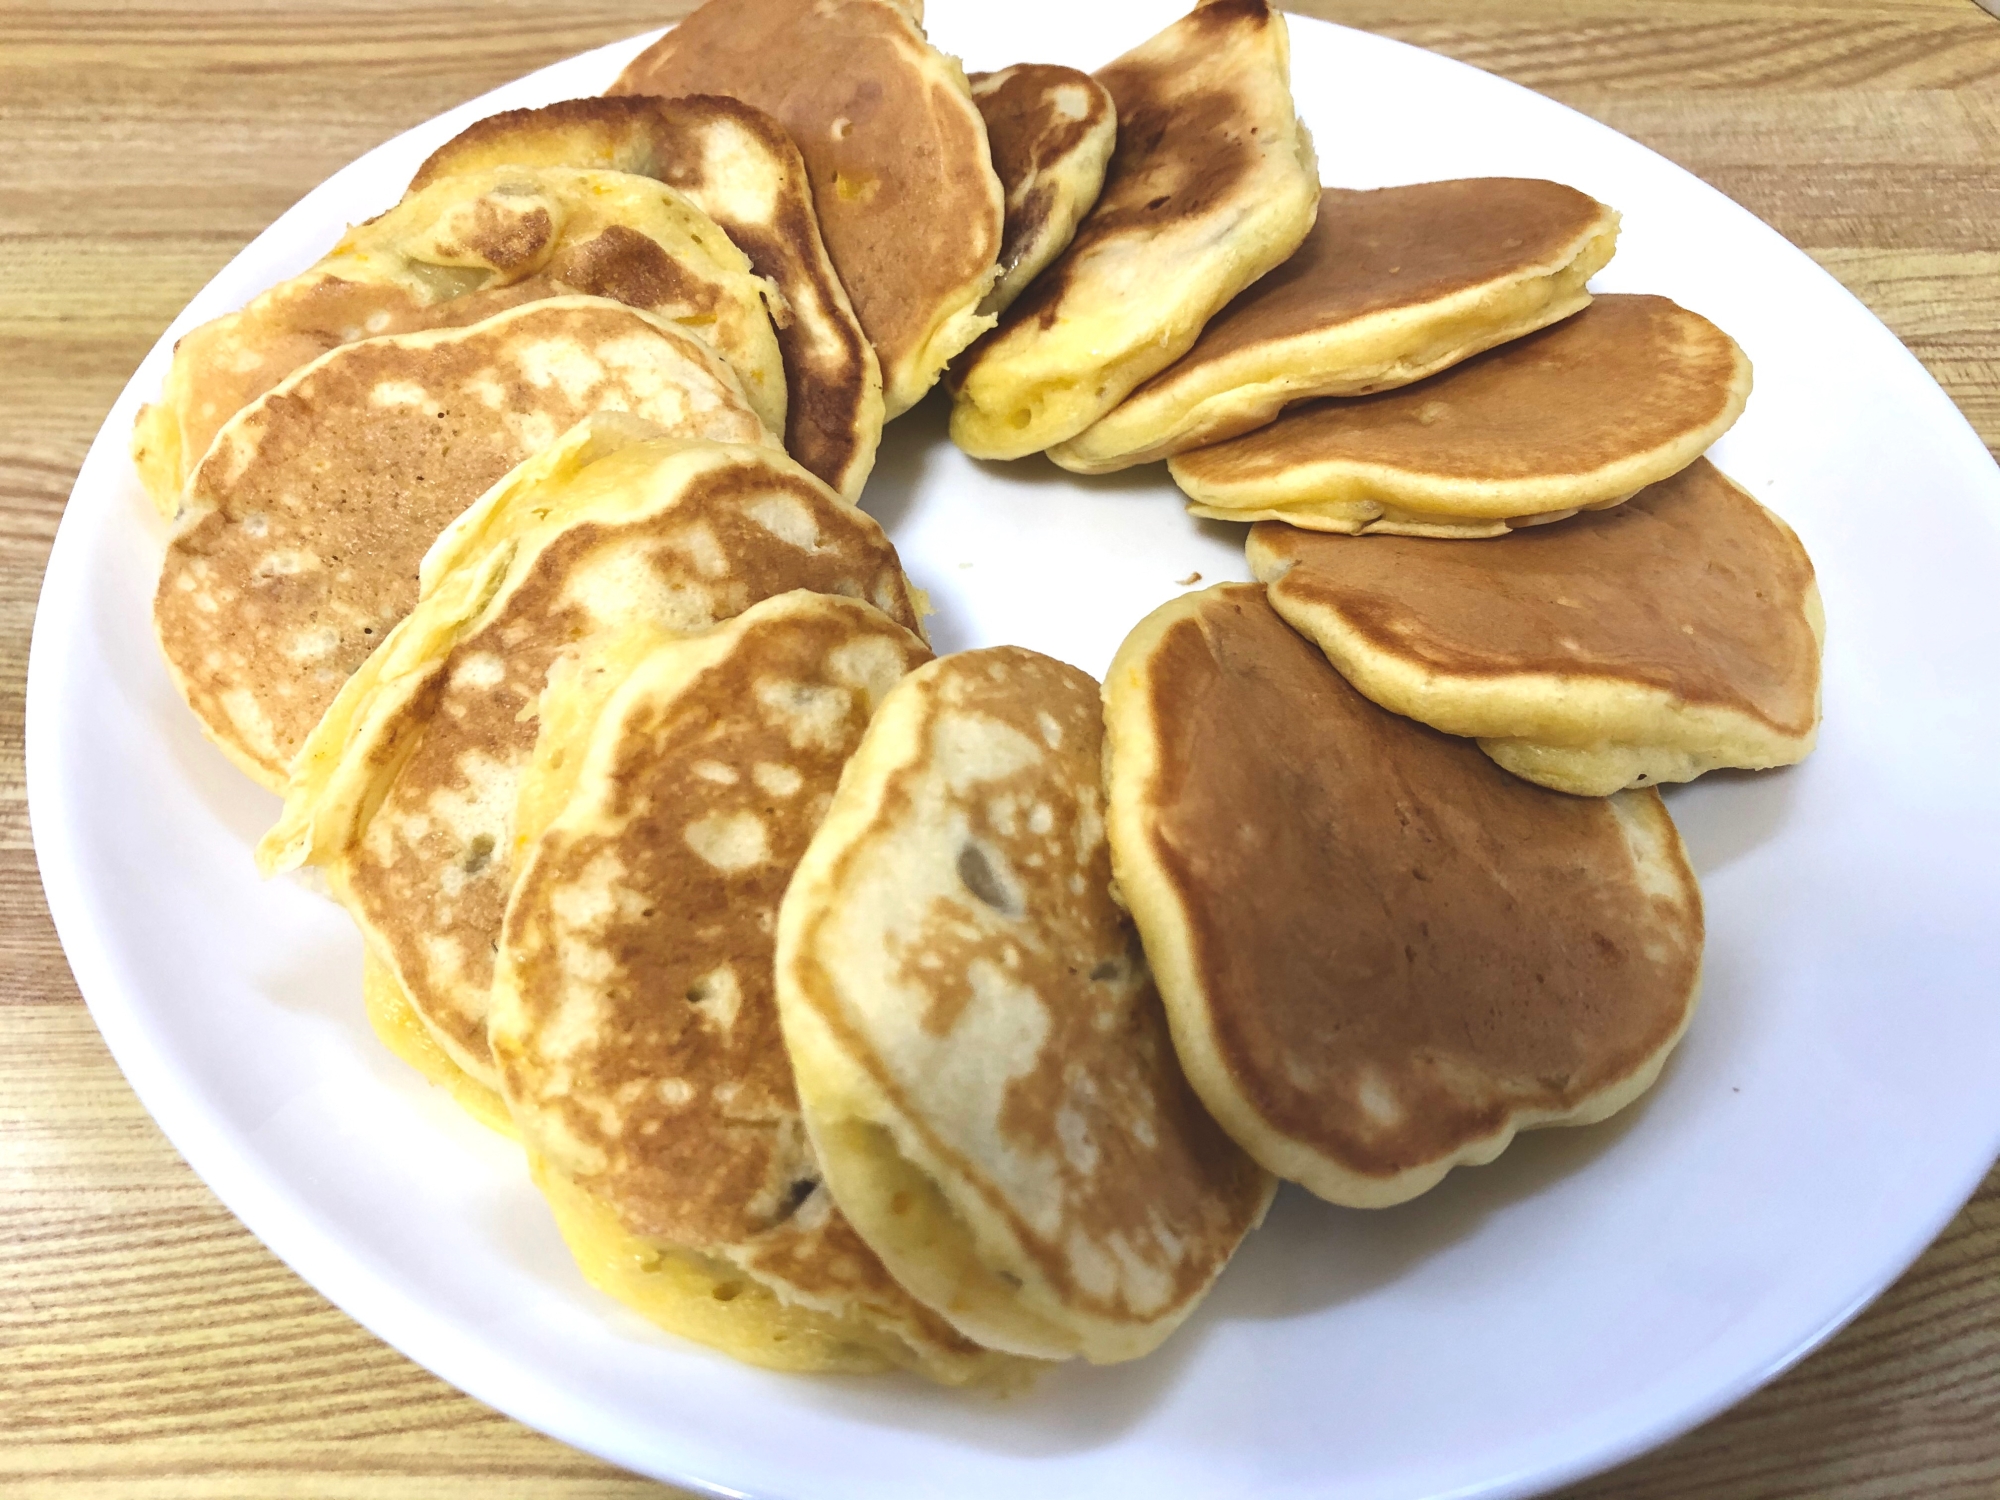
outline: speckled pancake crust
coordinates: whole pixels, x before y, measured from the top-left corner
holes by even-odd
[[[1050,450],[1056,463],[1080,473],[1108,472],[1210,444],[1266,425],[1289,403],[1324,396],[1356,396],[1406,385],[1568,316],[1589,304],[1586,282],[1612,258],[1619,223],[1617,213],[1572,188],[1541,180],[1484,177],[1360,191],[1325,188],[1312,232],[1290,260],[1252,285],[1211,321],[1188,353],[1083,432]]]
[[[587,415],[604,409],[628,411],[675,435],[776,446],[729,367],[695,336],[622,304],[598,298],[559,298],[530,303],[470,327],[360,341],[330,350],[231,420],[188,485],[188,514],[168,548],[154,603],[155,627],[177,685],[212,739],[253,778],[274,789],[283,787],[290,761],[343,683],[417,601],[420,558],[447,524],[510,469]]]
[[[785,1301],[831,1317],[896,1361],[951,1382],[978,1377],[996,1361],[902,1291],[835,1208],[806,1136],[771,989],[774,927],[784,889],[873,710],[900,675],[930,657],[921,641],[863,602],[797,592],[764,602],[703,637],[668,644],[641,657],[576,749],[582,759],[562,808],[532,846],[509,903],[494,992],[493,1045],[506,1097],[529,1147],[638,1238],[731,1264]]]
[[[785,430],[784,374],[766,303],[771,291],[711,220],[674,189],[646,178],[620,173],[502,167],[434,183],[348,233],[317,265],[253,299],[245,308],[193,329],[179,340],[159,401],[140,410],[132,447],[142,481],[164,514],[177,513],[185,483],[224,424],[251,402],[333,347],[367,338],[471,325],[522,303],[554,296],[585,295],[609,297],[694,329],[735,368],[756,411],[775,432]]]
[[[1262,522],[1250,532],[1247,557],[1279,614],[1324,651],[1346,678],[1377,704],[1451,734],[1475,737],[1502,766],[1545,786],[1585,795],[1695,777],[1717,767],[1764,768],[1793,763],[1810,752],[1818,728],[1822,613],[1811,563],[1791,529],[1703,459],[1616,509],[1478,544],[1423,539],[1331,537]]]
[[[1104,830],[1098,686],[1088,675],[1020,647],[1001,647],[947,656],[903,679],[879,710],[798,870],[780,913],[776,993],[808,1127],[837,1203],[902,1284],[973,1339],[1023,1355],[1111,1362],[1149,1353],[1188,1315],[1268,1204],[1274,1183],[1217,1128],[1182,1075],[1135,929],[1112,897]]]
[[[326,869],[329,883],[408,992],[416,1012],[460,1070],[489,1087],[497,1086],[486,1035],[494,950],[516,863],[516,803],[536,745],[539,705],[553,666],[593,638],[644,628],[654,640],[698,633],[774,595],[800,588],[868,600],[904,629],[918,630],[918,613],[892,547],[875,522],[779,454],[718,444],[651,440],[630,443],[545,483],[523,486],[504,503],[531,525],[437,582],[307,744],[265,862],[275,869],[307,858]],[[484,528],[490,538],[507,528],[496,516]]]
[[[857,499],[873,463],[884,418],[880,369],[822,241],[805,165],[789,135],[771,116],[731,98],[583,98],[490,116],[469,127],[427,159],[411,184],[414,192],[439,178],[510,164],[607,169],[658,179],[678,190],[717,223],[784,300],[774,312],[786,383],[785,446],[794,459],[849,500]]]
[[[1320,194],[1311,140],[1292,109],[1286,22],[1262,0],[1210,0],[1095,75],[1113,98],[1120,129],[1102,192],[1067,248],[954,370],[953,441],[974,458],[1023,457],[1075,436],[1191,347],[1207,321],[1240,291],[1293,254],[1312,225]]]
[[[1692,463],[1736,421],[1751,392],[1751,365],[1742,350],[1716,325],[1660,296],[1605,295],[1565,321],[1487,352],[1417,384],[1367,398],[1307,402],[1256,432],[1172,457],[1168,468],[1198,517],[1244,521],[1274,519],[1317,531],[1484,538],[1618,504]]]
[[[1116,109],[1107,90],[1086,73],[1060,66],[1028,63],[969,77],[972,96],[986,124],[994,168],[1005,192],[1006,220],[1000,259],[1001,276],[980,306],[983,313],[1002,313],[1073,238],[1079,222],[1097,201],[1117,136]]]
[[[1506,775],[1472,745],[1374,707],[1277,615],[1257,585],[1226,585],[1177,599],[1143,620],[1120,649],[1106,684],[1110,839],[1115,873],[1151,957],[1181,1060],[1198,1092],[1227,1131],[1267,1168],[1336,1203],[1368,1208],[1401,1202],[1434,1186],[1453,1165],[1491,1161],[1521,1128],[1601,1121],[1647,1089],[1692,1016],[1704,933],[1699,888],[1657,791],[1571,798]]]
[[[709,0],[631,62],[608,92],[614,95],[725,95],[772,114],[791,133],[807,166],[826,247],[880,361],[887,417],[906,411],[934,384],[943,366],[992,323],[977,308],[997,277],[1004,221],[1003,194],[990,162],[986,131],[958,63],[929,45],[913,7],[882,0]]]

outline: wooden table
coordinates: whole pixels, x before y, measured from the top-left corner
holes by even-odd
[[[21,777],[22,687],[33,606],[46,553],[83,451],[124,379],[181,305],[229,256],[329,171],[402,128],[545,62],[667,20],[672,11],[642,4],[355,0],[309,5],[9,1],[0,11],[0,844],[0,1489],[10,1495],[77,1497],[467,1497],[557,1500],[667,1493],[512,1423],[411,1365],[326,1304],[236,1223],[179,1159],[129,1093],[79,999],[41,903]],[[1665,152],[1760,214],[1841,278],[1905,338],[1993,446],[2000,431],[2000,23],[1965,0],[1317,0],[1300,8],[1429,46],[1536,87]],[[1597,1500],[1988,1497],[2000,1492],[2000,1173],[1916,1267],[1856,1324],[1763,1393],[1671,1447],[1571,1492]]]

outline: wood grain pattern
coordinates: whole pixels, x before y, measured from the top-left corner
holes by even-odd
[[[379,140],[523,71],[671,18],[672,6],[338,0],[326,5],[10,4],[0,11],[0,805],[0,1491],[55,1500],[449,1497],[579,1500],[668,1493],[536,1435],[448,1388],[359,1330],[254,1242],[181,1163],[125,1087],[78,998],[41,904],[22,793],[22,700],[27,638],[40,574],[70,483],[106,407],[162,326],[222,263],[313,183]],[[1687,164],[1809,250],[1909,342],[1994,447],[2000,432],[2000,26],[1968,0],[1315,0],[1301,9],[1434,48],[1552,94]],[[1668,1448],[1569,1492],[1573,1500],[1970,1500],[2000,1493],[2000,1173],[1914,1269],[1856,1324],[1758,1396]]]

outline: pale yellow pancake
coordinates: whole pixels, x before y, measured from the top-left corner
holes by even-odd
[[[1368,1208],[1403,1202],[1435,1185],[1452,1166],[1493,1160],[1522,1128],[1601,1121],[1648,1089],[1691,1017],[1699,981],[1704,930],[1699,887],[1656,790],[1572,798],[1506,775],[1472,745],[1373,706],[1272,610],[1258,585],[1227,585],[1178,598],[1142,621],[1121,648],[1105,684],[1110,838],[1115,876],[1146,943],[1184,1068],[1218,1122],[1264,1166],[1335,1203]]]
[[[991,164],[985,128],[958,63],[925,40],[919,6],[880,0],[709,0],[629,64],[608,92],[615,95],[725,95],[767,111],[791,133],[805,161],[827,250],[880,361],[887,417],[906,411],[935,383],[943,366],[993,322],[978,306],[997,278],[1004,219],[1003,194]]]
[[[1368,190],[1324,189],[1312,232],[1290,260],[1252,285],[1208,324],[1190,351],[1077,436],[1050,449],[1056,463],[1080,473],[1109,472],[1223,440],[1268,424],[1289,403],[1322,396],[1353,396],[1400,387],[1568,316],[1589,304],[1586,281],[1609,261],[1615,246],[1619,216],[1580,191],[1547,181],[1487,177]]]
[[[1100,196],[1068,247],[1008,310],[1001,324],[953,367],[952,440],[974,458],[1024,457],[1075,436],[1191,347],[1209,319],[1240,291],[1289,257],[1308,233],[1319,204],[1317,165],[1309,136],[1296,117],[1289,88],[1289,44],[1284,18],[1261,0],[1211,0],[1095,75],[1114,100],[1120,132]]]
[[[1812,749],[1818,724],[1823,616],[1811,562],[1791,529],[1703,459],[1620,507],[1487,542],[1336,537],[1263,522],[1252,529],[1246,552],[1274,607],[1372,701],[1448,733],[1474,737],[1503,767],[1545,786],[1586,796],[1693,778],[1718,767],[1765,768],[1798,762]]]
[[[510,164],[608,169],[659,179],[679,191],[717,223],[782,298],[774,319],[786,380],[785,447],[798,462],[849,500],[857,499],[874,461],[883,419],[881,370],[822,241],[805,164],[790,136],[774,118],[735,99],[700,97],[666,100],[644,96],[567,100],[543,108],[508,111],[476,122],[428,158],[412,181],[413,192],[440,178]]]
[[[1006,220],[1000,259],[1001,276],[980,306],[983,313],[1001,314],[1072,240],[1078,224],[1098,199],[1117,136],[1116,109],[1107,90],[1085,72],[1055,65],[1027,63],[969,77],[972,95],[986,124],[994,168],[1005,192]]]
[[[1490,537],[1618,504],[1689,465],[1733,424],[1749,399],[1752,367],[1740,347],[1712,322],[1660,296],[1603,295],[1567,320],[1471,358],[1428,380],[1375,396],[1305,403],[1255,432],[1172,457],[1168,469],[1199,517],[1244,521],[1274,519],[1312,530],[1440,537]]]
[[[782,1304],[812,1314],[852,1369],[858,1352],[955,1384],[1003,1376],[1021,1363],[979,1348],[907,1295],[839,1213],[806,1136],[772,994],[772,948],[779,898],[870,715],[897,678],[930,655],[919,639],[861,601],[796,592],[765,601],[703,636],[658,646],[633,659],[594,717],[550,709],[550,728],[567,727],[571,740],[551,821],[535,836],[509,902],[494,986],[492,1041],[505,1095],[530,1152],[634,1240],[739,1276]],[[809,1345],[795,1368],[825,1364]]]
[[[352,230],[312,268],[254,298],[245,308],[192,329],[179,340],[159,401],[140,409],[132,447],[142,481],[164,514],[177,513],[183,487],[223,425],[251,402],[335,346],[373,337],[474,324],[528,300],[578,294],[612,298],[694,329],[735,368],[757,413],[776,433],[785,430],[784,370],[769,317],[771,290],[713,222],[682,195],[661,183],[623,173],[500,167],[434,183]]]

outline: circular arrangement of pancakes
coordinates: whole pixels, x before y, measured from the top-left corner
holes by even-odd
[[[934,384],[942,367],[992,323],[978,308],[997,277],[1004,222],[1003,194],[991,164],[985,128],[958,64],[929,45],[913,10],[890,0],[710,0],[632,61],[609,90],[613,95],[725,95],[765,110],[789,131],[806,163],[825,246],[879,359],[888,417],[908,409]]]
[[[1137,936],[1111,894],[1101,786],[1102,723],[1096,682],[1078,670],[1014,646],[956,653],[915,671],[890,692],[867,731],[785,897],[778,924],[777,993],[806,1123],[837,1202],[903,1285],[970,1337],[1016,1354],[1110,1362],[1148,1353],[1184,1319],[1268,1204],[1273,1183],[1210,1120],[1181,1073]]]
[[[1293,257],[1253,284],[1210,322],[1189,352],[1075,437],[1050,449],[1051,459],[1075,472],[1105,472],[1170,456],[1253,430],[1275,419],[1286,404],[1321,396],[1356,396],[1406,385],[1575,313],[1590,302],[1585,283],[1612,258],[1618,225],[1617,213],[1571,187],[1530,179],[1486,178],[1425,183],[1363,191],[1324,188],[1313,229]]]
[[[995,72],[970,75],[968,82],[987,129],[993,165],[1005,193],[1005,229],[999,259],[1002,274],[980,306],[983,313],[1000,314],[1072,240],[1078,224],[1098,198],[1118,133],[1115,106],[1103,86],[1079,70],[1047,64],[1020,64]]]
[[[1096,74],[1115,104],[1119,135],[1100,195],[1070,244],[954,370],[953,442],[975,458],[1006,459],[1035,453],[1074,436],[1118,404],[1132,389],[1188,351],[1208,319],[1247,285],[1289,257],[1309,231],[1319,202],[1316,157],[1289,95],[1289,40],[1283,18],[1262,0],[1207,0],[1187,16]]]
[[[318,265],[262,294],[243,309],[200,326],[180,339],[159,400],[141,409],[132,442],[142,482],[165,515],[177,513],[184,484],[230,417],[334,346],[370,337],[473,324],[523,302],[561,295],[604,296],[694,326],[736,368],[759,415],[777,432],[784,429],[784,378],[760,283],[745,258],[698,208],[665,184],[621,173],[502,167],[432,182],[377,217],[351,229]]]
[[[1372,1208],[1401,1202],[1430,1188],[1455,1164],[1490,1162],[1523,1127],[1601,1121],[1647,1089],[1690,1019],[1699,982],[1703,928],[1699,888],[1656,790],[1579,800],[1506,775],[1474,747],[1371,705],[1273,611],[1256,585],[1222,585],[1163,605],[1128,636],[1105,683],[1110,841],[1116,878],[1146,943],[1184,1067],[1217,1121],[1265,1167],[1336,1203]]]
[[[225,426],[186,488],[187,515],[169,545],[154,604],[155,629],[178,686],[212,739],[253,779],[282,788],[290,761],[343,684],[417,601],[419,560],[441,531],[490,485],[584,417],[601,410],[624,410],[677,435],[775,446],[731,369],[703,341],[645,313],[606,299],[564,297],[529,303],[467,328],[383,337],[337,346],[260,398]]]
[[[665,181],[707,214],[775,287],[785,307],[776,329],[787,389],[783,442],[793,458],[849,500],[857,498],[874,461],[883,418],[881,370],[822,241],[804,161],[784,128],[762,111],[727,98],[606,97],[564,101],[544,108],[510,111],[478,121],[427,158],[410,185],[415,193],[441,177],[458,176],[508,164],[613,170]]]
[[[1277,519],[1314,530],[1446,537],[1501,536],[1511,529],[1615,504],[1688,466],[1733,424],[1748,400],[1752,369],[1739,346],[1708,320],[1658,296],[1606,295],[1560,323],[1477,356],[1425,381],[1371,397],[1309,403],[1246,435],[1173,457],[1168,468],[1197,516],[1235,520]]]
[[[1811,563],[1790,528],[1703,459],[1614,509],[1484,542],[1328,537],[1265,521],[1252,529],[1246,552],[1275,609],[1376,704],[1449,733],[1472,737],[1504,767],[1544,786],[1599,796],[1629,786],[1689,780],[1715,767],[1765,768],[1793,763],[1811,751],[1818,723],[1822,612]]]
[[[1704,943],[1701,895],[1656,783],[1799,761],[1817,736],[1823,619],[1811,562],[1790,529],[1701,457],[1746,406],[1751,368],[1725,332],[1660,296],[1590,294],[1619,234],[1614,210],[1561,183],[1494,177],[1358,191],[1324,186],[1289,92],[1286,23],[1261,0],[1210,0],[1095,75],[1030,62],[969,79],[925,38],[916,0],[711,0],[629,65],[608,96],[491,116],[433,152],[403,198],[299,276],[187,336],[133,439],[143,483],[171,515],[154,616],[172,676],[212,739],[286,805],[255,856],[266,874],[312,864],[363,935],[362,1009],[386,1046],[516,1143],[584,1279],[667,1330],[770,1369],[915,1372],[950,1385],[1016,1386],[1055,1361],[1139,1358],[1185,1322],[1288,1177],[1335,1204],[1386,1207],[1499,1154],[1519,1129],[1602,1120],[1650,1087],[1693,1013]],[[1196,516],[1247,522],[1252,583],[1180,595],[1130,632],[1102,689],[1074,666],[1005,644],[933,659],[921,626],[929,603],[860,499],[885,419],[916,401],[951,359],[952,437],[967,452],[1101,472],[1164,457]]]

